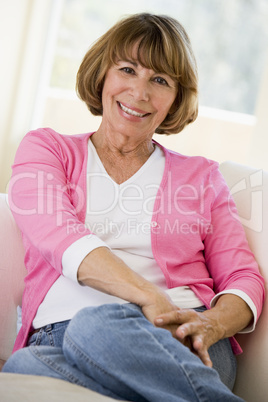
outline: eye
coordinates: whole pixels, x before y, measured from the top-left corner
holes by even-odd
[[[154,78],[154,81],[161,85],[168,86],[170,85],[168,84],[167,80],[160,76],[158,76]]]
[[[122,71],[126,73],[127,74],[135,74],[135,72],[133,68],[129,67],[124,67],[120,68],[120,71]]]

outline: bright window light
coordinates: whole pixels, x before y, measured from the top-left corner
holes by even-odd
[[[150,12],[160,14],[167,14],[176,18],[184,25],[191,39],[196,56],[199,70],[200,102],[205,113],[214,108],[242,114],[254,115],[256,101],[263,68],[267,62],[268,26],[268,2],[264,0],[149,0],[135,0],[135,2],[128,2],[121,0],[101,0],[97,1],[79,0],[63,0],[62,12],[56,46],[50,83],[50,87],[65,90],[74,90],[76,73],[83,56],[92,43],[122,16],[138,12]]]

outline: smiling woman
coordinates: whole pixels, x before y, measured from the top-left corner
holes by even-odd
[[[3,371],[55,377],[76,383],[117,399],[139,402],[217,400],[240,401],[231,391],[236,375],[235,355],[242,350],[233,337],[239,331],[252,331],[260,314],[264,298],[263,280],[247,243],[243,228],[235,217],[235,206],[216,162],[200,157],[189,157],[166,149],[152,139],[154,132],[171,134],[179,132],[197,117],[197,80],[196,65],[188,36],[180,23],[167,16],[142,13],[121,20],[96,42],[87,53],[77,74],[77,91],[92,113],[103,116],[96,132],[67,136],[50,129],[39,129],[26,134],[16,154],[9,191],[9,204],[23,235],[27,270],[22,309],[22,325],[15,344],[14,353],[4,366]]]
[[[165,22],[157,16],[152,15],[146,18],[133,16],[127,19],[120,21],[109,30],[93,45],[85,56],[77,75],[77,91],[82,100],[86,103],[90,111],[95,115],[102,115],[103,108],[102,101],[102,91],[106,74],[111,66],[123,61],[128,62],[125,67],[120,64],[121,68],[130,68],[133,74],[133,68],[138,61],[140,68],[143,67],[154,72],[154,79],[159,82],[165,75],[171,87],[177,87],[177,94],[174,102],[174,106],[169,112],[164,120],[156,127],[155,132],[168,134],[180,132],[185,126],[196,119],[198,110],[197,99],[198,88],[197,67],[188,36],[181,24],[170,17],[166,17]]]
[[[162,74],[162,77],[154,71],[142,66],[139,62],[135,62],[137,55],[134,50],[133,58],[134,62],[125,61],[120,61],[116,64],[111,66],[107,72],[105,77],[105,81],[102,92],[102,106],[103,104],[102,121],[98,133],[102,132],[102,136],[109,132],[109,140],[117,142],[119,134],[128,135],[128,138],[132,137],[132,141],[134,148],[138,141],[145,141],[144,145],[150,150],[152,137],[155,131],[162,123],[165,119],[174,103],[177,93],[177,86],[173,79],[166,74]],[[129,167],[129,160],[127,164],[125,168]],[[130,176],[135,173],[131,171]],[[161,78],[161,83],[158,82]]]

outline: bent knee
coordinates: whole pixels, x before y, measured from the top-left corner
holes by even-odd
[[[65,350],[66,344],[66,339],[73,340],[82,350],[89,345],[103,343],[113,345],[114,342],[122,342],[122,335],[124,338],[127,333],[129,336],[133,328],[133,320],[146,320],[139,307],[135,308],[128,304],[108,304],[96,307],[87,307],[79,311],[74,317],[66,330],[63,345],[63,350]]]
[[[136,318],[140,317],[144,319],[144,317],[140,310],[138,306],[133,306],[129,304],[118,304],[107,304],[96,307],[88,307],[84,308],[77,313],[73,318],[68,326],[67,331],[69,334],[78,335],[82,335],[87,336],[91,338],[93,334],[101,334],[105,328],[105,332],[118,329],[118,325],[120,324],[128,318]]]

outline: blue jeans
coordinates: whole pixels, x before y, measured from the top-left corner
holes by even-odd
[[[47,376],[62,379],[74,383],[119,400],[160,402],[201,401],[211,402],[242,401],[230,391],[235,375],[235,359],[231,351],[229,340],[221,341],[211,347],[209,353],[216,369],[207,368],[197,356],[173,337],[167,330],[154,327],[144,316],[139,307],[131,304],[108,304],[98,307],[87,307],[78,312],[72,320],[50,325],[43,328],[29,339],[29,347],[19,350],[9,358],[2,371]]]

